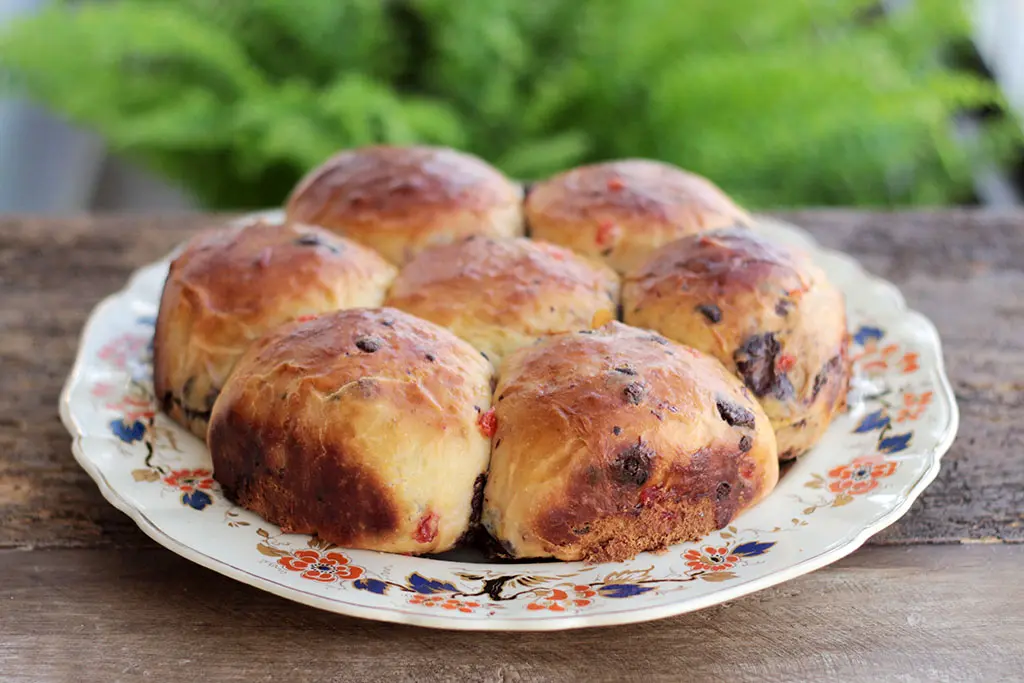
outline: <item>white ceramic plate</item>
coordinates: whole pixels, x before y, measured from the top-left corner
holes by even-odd
[[[227,502],[211,477],[209,454],[203,443],[154,410],[149,357],[153,326],[168,260],[138,270],[125,288],[99,304],[85,327],[76,364],[61,398],[61,417],[74,438],[74,455],[113,505],[130,515],[151,538],[192,561],[253,586],[311,606],[355,616],[423,626],[473,630],[549,630],[644,621],[697,610],[791,579],[840,559],[902,515],[938,472],[940,459],[953,440],[959,422],[955,400],[943,370],[939,336],[929,320],[907,309],[897,288],[867,274],[851,258],[819,248],[802,230],[767,220],[760,227],[773,238],[807,248],[847,296],[856,370],[850,411],[836,420],[820,444],[785,473],[777,489],[764,502],[701,542],[674,546],[661,554],[645,553],[628,562],[593,565],[557,562],[487,563],[467,551],[440,558],[411,557],[332,547],[308,536],[283,534],[277,527]]]

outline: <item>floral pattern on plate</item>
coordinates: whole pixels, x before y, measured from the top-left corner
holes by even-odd
[[[202,442],[157,412],[151,381],[151,338],[167,261],[140,270],[127,287],[98,306],[86,328],[78,360],[61,401],[62,417],[75,438],[74,454],[106,496],[159,542],[199,563],[250,584],[317,607],[368,618],[446,628],[539,630],[642,621],[698,609],[792,578],[842,557],[902,514],[932,478],[957,429],[957,408],[943,371],[938,337],[928,320],[906,309],[894,287],[867,275],[850,258],[818,248],[796,228],[768,222],[760,227],[778,239],[808,248],[846,295],[851,323],[851,351],[857,372],[848,413],[837,418],[819,445],[788,468],[774,494],[727,527],[696,543],[682,544],[621,563],[495,562],[461,551],[438,557],[411,557],[335,547],[319,539],[286,533],[225,500],[212,476],[209,455]]]

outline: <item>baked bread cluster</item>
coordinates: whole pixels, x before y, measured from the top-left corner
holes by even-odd
[[[778,482],[780,462],[811,449],[844,406],[849,374],[844,297],[804,252],[766,240],[751,217],[710,181],[662,162],[633,159],[584,166],[523,188],[477,157],[445,148],[376,146],[341,152],[307,175],[287,200],[284,222],[213,226],[189,242],[172,263],[161,300],[154,344],[154,383],[165,413],[208,443],[215,477],[228,498],[289,532],[314,534],[342,546],[412,554],[440,553],[462,544],[478,544],[508,558],[614,561],[706,535],[764,499]]]

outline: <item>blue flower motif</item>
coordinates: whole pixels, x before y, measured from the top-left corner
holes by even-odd
[[[156,317],[151,315],[146,315],[144,316],[139,316],[136,320],[137,323],[142,325],[151,326],[149,327],[155,326],[156,321]]]
[[[381,595],[385,594],[388,585],[383,581],[367,578],[361,578],[354,581],[352,585],[357,589],[369,591]]]
[[[146,431],[146,425],[142,422],[137,420],[131,423],[127,423],[122,419],[117,419],[110,422],[110,426],[112,433],[124,442],[130,444],[143,439]]]
[[[883,453],[893,453],[905,450],[909,445],[912,436],[912,432],[893,435],[880,439],[878,446],[878,450]]]
[[[869,340],[878,340],[884,337],[884,332],[881,328],[870,326],[861,326],[854,334],[852,338],[855,344],[863,347]]]
[[[422,594],[428,594],[450,592],[456,592],[458,589],[453,583],[426,578],[414,572],[408,579],[410,587],[415,591]]]
[[[864,416],[860,422],[854,430],[855,433],[864,433],[878,429],[882,429],[888,426],[891,421],[884,408],[868,414]]]
[[[181,499],[182,503],[196,510],[201,510],[212,503],[212,497],[204,491],[196,489],[190,492],[183,493]]]
[[[776,544],[776,542],[760,542],[752,541],[738,545],[729,552],[731,554],[743,557],[753,557],[763,554]]]
[[[641,594],[655,589],[650,586],[643,586],[635,584],[606,584],[597,589],[600,595],[607,598],[626,598]]]

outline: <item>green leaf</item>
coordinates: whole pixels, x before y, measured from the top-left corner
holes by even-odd
[[[0,93],[22,93],[103,137],[108,144],[192,190],[212,208],[238,209],[279,203],[305,172],[340,148],[379,142],[449,144],[480,155],[516,177],[543,177],[572,165],[612,158],[644,156],[663,159],[707,176],[751,208],[779,206],[942,204],[971,199],[971,169],[981,163],[1003,163],[1022,141],[1020,120],[986,118],[979,139],[966,144],[955,139],[951,119],[965,108],[997,109],[1006,103],[992,83],[949,65],[946,48],[970,36],[960,2],[908,2],[885,17],[873,11],[875,0],[764,2],[760,0],[587,0],[459,2],[455,0],[306,0],[298,10],[293,0],[112,0],[102,3],[60,2],[0,33]]]

